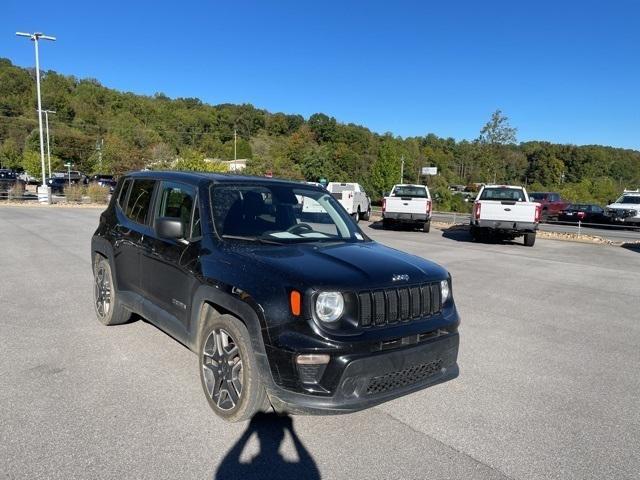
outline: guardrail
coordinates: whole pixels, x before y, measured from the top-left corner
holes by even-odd
[[[541,227],[548,227],[552,228],[559,227],[566,227],[565,233],[576,233],[577,235],[590,234],[590,229],[596,229],[609,230],[613,232],[629,232],[630,238],[635,238],[635,233],[640,233],[640,226],[635,226],[627,224],[615,223],[596,223],[577,221],[579,222],[569,222],[548,220],[540,223]],[[469,224],[471,217],[471,213],[432,211],[432,219],[442,222],[454,224]],[[372,212],[381,214],[381,207],[372,207]],[[557,231],[556,229],[551,231]]]

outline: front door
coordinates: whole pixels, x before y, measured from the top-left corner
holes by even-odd
[[[173,182],[162,182],[156,198],[153,224],[157,218],[167,217],[180,220],[183,225],[183,235],[181,239],[162,239],[154,232],[144,237],[141,259],[142,281],[146,299],[175,318],[179,327],[187,328],[191,309],[190,302],[198,283],[199,259],[201,241],[200,222],[200,212],[195,188],[189,185]]]

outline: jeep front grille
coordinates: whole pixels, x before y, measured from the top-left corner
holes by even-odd
[[[439,283],[432,283],[407,287],[362,292],[358,293],[358,314],[359,326],[365,327],[379,326],[431,316],[441,311],[440,287]]]

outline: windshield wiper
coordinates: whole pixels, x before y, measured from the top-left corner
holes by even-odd
[[[283,243],[272,240],[270,240],[259,237],[242,236],[236,235],[222,235],[222,238],[226,239],[239,240],[249,241],[257,243],[266,244],[279,245],[283,245]]]

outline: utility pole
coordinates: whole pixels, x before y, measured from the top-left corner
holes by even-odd
[[[37,97],[39,127],[40,143],[41,164],[42,180],[42,188],[43,192],[39,195],[39,202],[48,203],[49,195],[48,188],[46,184],[45,175],[44,142],[43,136],[42,113],[41,101],[40,78],[39,53],[39,49],[38,47],[40,39],[46,40],[55,41],[55,37],[45,35],[40,32],[29,33],[21,32],[16,32],[17,37],[18,36],[30,38],[30,40],[34,42],[35,50],[35,63],[36,75]]]
[[[236,171],[237,167],[236,160],[237,162],[237,130],[235,127],[234,129],[234,169],[233,167],[234,172]]]
[[[399,183],[403,184],[404,183],[403,178],[404,180],[404,168],[405,160],[404,162],[404,157],[402,154],[401,159],[401,182]]]
[[[104,143],[104,139],[102,137],[100,140],[96,141],[96,149],[98,153],[99,167],[100,172],[102,172],[102,152]]]
[[[45,115],[46,142],[47,151],[48,169],[48,175],[50,179],[52,175],[51,167],[50,144],[49,124],[48,119],[48,114],[56,114],[56,111],[50,110],[42,110]]]

